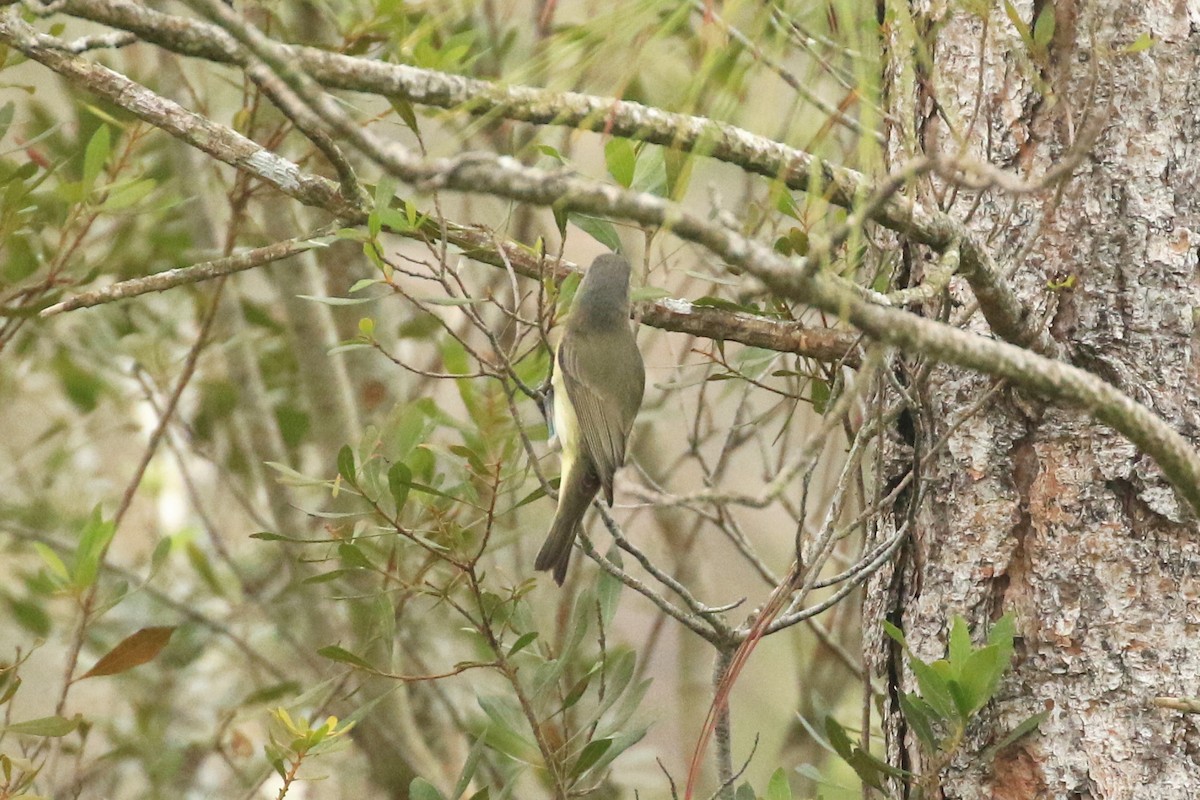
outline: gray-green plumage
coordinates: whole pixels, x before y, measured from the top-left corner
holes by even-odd
[[[536,570],[552,570],[555,581],[561,585],[565,577],[577,529],[593,497],[601,489],[610,508],[613,502],[613,475],[624,462],[627,441],[642,400],[645,379],[644,366],[629,324],[630,308],[629,294],[630,264],[625,258],[608,253],[597,258],[582,280],[556,354],[554,377],[554,426],[562,446],[562,471],[557,512],[549,534],[535,561]]]

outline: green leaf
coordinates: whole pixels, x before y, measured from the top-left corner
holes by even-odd
[[[782,768],[778,768],[772,775],[769,780],[766,794],[764,800],[792,800],[792,794],[790,785],[788,781],[786,772]]]
[[[937,716],[931,707],[914,693],[902,693],[899,698],[901,709],[910,728],[915,732],[930,754],[938,752],[940,746],[940,741],[934,729],[934,721]]]
[[[411,469],[405,464],[400,461],[391,466],[387,474],[389,489],[394,502],[397,516],[401,513],[406,503],[412,484],[412,476]]]
[[[125,638],[106,654],[89,670],[78,679],[82,680],[87,678],[119,674],[153,660],[169,642],[176,629],[175,625],[143,628]]]
[[[613,743],[612,739],[605,738],[591,741],[584,748],[570,772],[569,777],[573,780],[578,778],[585,773],[598,762],[603,755],[609,750]]]
[[[570,215],[564,204],[560,203],[556,203],[550,207],[556,224],[556,228],[561,238],[565,240]]]
[[[51,631],[53,626],[51,618],[42,605],[15,597],[6,598],[10,613],[13,620],[39,638],[46,638]],[[0,695],[0,705],[5,701]],[[4,681],[0,681],[1,686]]]
[[[335,569],[330,571],[305,578],[301,583],[305,585],[314,585],[331,582],[341,577],[349,572],[349,570],[343,569]]]
[[[84,198],[90,193],[109,156],[111,147],[111,134],[108,126],[102,124],[94,132],[86,147],[83,168],[82,186]]]
[[[1021,38],[1028,48],[1033,45],[1033,39],[1029,27],[1020,16],[1018,11],[1010,0],[1005,0],[1004,5],[1006,14],[1017,30]]]
[[[33,547],[49,570],[52,576],[58,579],[63,583],[69,582],[70,576],[67,567],[55,551],[43,543],[39,542],[34,542]]]
[[[149,572],[151,576],[157,573],[169,556],[174,544],[174,538],[170,536],[166,536],[159,541],[152,552]]]
[[[830,744],[834,749],[853,769],[863,782],[877,789],[883,790],[882,774],[902,778],[907,777],[908,773],[893,767],[853,745],[844,729],[831,715],[826,720],[826,734]]]
[[[637,158],[637,154],[633,144],[628,138],[613,137],[604,145],[605,161],[609,173],[619,185],[629,188],[634,180]]]
[[[519,652],[537,639],[539,635],[537,631],[530,631],[520,636],[510,648],[507,654],[509,658]]]
[[[631,291],[631,303],[644,302],[657,300],[673,295],[670,291],[659,287],[649,286],[642,286]]]
[[[14,112],[15,106],[13,101],[9,101],[0,108],[0,139],[3,139],[14,117]]]
[[[1015,635],[1015,618],[1012,612],[1008,612],[994,623],[988,633],[987,638],[988,644],[995,645],[1000,648],[1003,653],[1006,662],[1011,660]]]
[[[486,743],[482,736],[475,741],[470,750],[455,786],[451,793],[451,798],[461,798],[466,791],[477,769],[486,746]]]
[[[274,703],[286,697],[293,696],[300,692],[300,684],[294,681],[285,681],[257,689],[244,696],[237,705],[241,707]]]
[[[1124,52],[1130,54],[1134,54],[1142,52],[1153,46],[1156,42],[1148,32],[1142,32],[1132,43],[1124,48]]]
[[[882,626],[886,634],[904,648],[907,649],[907,643],[903,632],[895,625],[888,621],[884,620]]]
[[[642,144],[638,153],[635,170],[630,187],[636,191],[645,192],[662,197],[667,196],[667,176],[662,147],[655,145]]]
[[[756,795],[749,783],[742,783],[737,789],[735,793],[734,800],[756,800]]]
[[[955,719],[959,714],[959,708],[948,683],[932,666],[913,656],[910,660],[910,666],[916,678],[922,698],[928,703],[940,717],[946,720]]]
[[[384,283],[383,279],[375,278],[364,278],[356,281],[351,286],[348,291],[349,294],[354,294],[368,287]]]
[[[535,146],[539,152],[551,158],[561,164],[566,164],[566,161],[559,151],[551,145],[545,144],[539,144]]]
[[[371,569],[373,565],[359,547],[353,544],[344,542],[338,545],[338,556],[347,567],[352,568]]]
[[[673,148],[664,149],[663,158],[665,167],[668,190],[671,198],[678,200],[682,199],[685,194],[690,183],[693,167],[696,161],[692,153]]]
[[[962,688],[968,707],[968,713],[973,713],[983,707],[992,697],[1010,663],[998,645],[988,645],[972,653],[963,665],[957,682]]]
[[[535,744],[524,731],[526,727],[519,711],[505,698],[493,696],[477,696],[477,702],[487,715],[492,724],[488,725],[482,733],[490,747],[518,761],[531,762],[540,757],[540,753]]]
[[[305,295],[297,295],[298,298],[314,302],[333,307],[362,305],[363,304],[375,302],[380,299],[377,297],[369,297],[351,298]]]
[[[825,722],[825,728],[827,740],[837,754],[849,763],[853,753],[853,745],[841,724],[831,716],[827,716]]]
[[[391,201],[395,194],[398,183],[394,177],[384,174],[376,185],[373,197],[373,208],[368,220],[369,231],[371,239],[375,239],[379,234],[382,227],[383,211],[390,208]]]
[[[412,800],[444,800],[442,794],[431,784],[423,778],[418,777],[411,780],[408,797]]]
[[[337,662],[346,663],[373,672],[378,672],[375,667],[361,657],[337,645],[328,645],[317,650],[318,655]]]
[[[106,386],[105,382],[94,372],[78,365],[65,350],[60,350],[54,357],[52,364],[54,371],[60,380],[70,401],[82,411],[89,412],[96,410],[101,392]]]
[[[482,305],[491,301],[483,297],[458,297],[432,296],[430,297],[416,298],[421,302],[427,305],[449,307],[459,307],[477,305]]]
[[[904,779],[911,777],[911,773],[895,768],[878,758],[865,752],[859,748],[855,748],[853,757],[848,763],[865,783],[884,792],[883,775]]]
[[[829,402],[831,395],[831,386],[828,381],[814,378],[810,385],[811,400],[813,409],[816,413],[823,415],[828,408]]]
[[[801,217],[800,211],[793,196],[784,183],[775,184],[775,207],[778,212],[795,220],[800,221]]]
[[[571,212],[568,216],[569,221],[589,235],[614,252],[621,252],[621,242],[614,226],[608,220],[581,213]]]
[[[1002,750],[1023,737],[1034,731],[1048,718],[1050,711],[1046,710],[1031,716],[1023,721],[1001,739],[981,753],[985,763],[989,763]]]
[[[185,546],[185,554],[189,563],[213,593],[219,596],[223,596],[225,591],[206,553],[192,541],[186,541]]]
[[[157,182],[152,179],[144,179],[125,184],[118,188],[111,189],[106,200],[101,204],[100,209],[107,212],[113,212],[123,210],[132,207],[144,199],[157,188]]]
[[[962,666],[972,653],[972,645],[969,631],[965,619],[959,615],[955,615],[952,621],[949,634],[948,649],[948,658],[955,677],[959,676]]]
[[[389,102],[398,115],[410,130],[419,135],[418,123],[413,106],[407,99],[396,95],[389,96]]]
[[[1051,42],[1054,36],[1056,20],[1055,15],[1055,3],[1051,2],[1044,4],[1034,24],[1033,33],[1033,42],[1040,48],[1045,49]]]
[[[95,581],[103,555],[115,532],[115,527],[112,522],[102,520],[99,505],[93,511],[86,525],[76,548],[72,583],[78,588],[90,587]]]
[[[356,471],[354,454],[352,448],[348,445],[343,445],[338,454],[337,459],[337,467],[339,475],[351,485],[355,484],[356,476]]]
[[[567,709],[573,707],[583,696],[590,684],[591,680],[591,672],[576,682],[576,683],[567,694],[562,705],[562,709]]]
[[[618,608],[620,598],[625,584],[619,579],[605,571],[601,571],[597,583],[596,595],[600,610],[601,618],[605,627],[611,626]],[[615,546],[606,555],[606,559],[618,567],[622,567],[622,560],[619,552]]]
[[[67,735],[76,729],[83,721],[81,716],[77,715],[70,719],[59,716],[52,716],[35,719],[19,723],[15,723],[4,728],[6,732],[37,736],[58,738]]]

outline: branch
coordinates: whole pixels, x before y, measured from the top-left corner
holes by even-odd
[[[42,310],[38,316],[48,317],[81,308],[86,308],[148,293],[164,291],[178,286],[196,283],[251,269],[285,259],[313,248],[326,245],[313,238],[285,240],[228,257],[119,282],[98,290],[76,295]]]
[[[145,121],[230,166],[258,177],[303,204],[325,209],[348,222],[365,221],[365,212],[339,193],[337,184],[327,179],[303,173],[296,165],[229,128],[193,112],[110,69],[64,51],[62,40],[41,34],[15,16],[0,14],[0,40],[68,79],[71,83],[107,100]]]
[[[776,294],[813,305],[846,320],[879,341],[1012,381],[1018,386],[1083,410],[1122,433],[1157,462],[1166,477],[1193,510],[1200,514],[1200,458],[1186,440],[1145,407],[1090,373],[1009,344],[998,342],[853,296],[826,274],[810,271],[730,229],[693,214],[664,199],[590,181],[571,174],[524,167],[511,159],[480,155],[430,161],[419,160],[401,146],[359,129],[331,99],[304,85],[305,100],[332,129],[390,173],[410,183],[499,196],[543,206],[553,205],[670,229],[680,238],[700,245],[764,281]],[[919,242],[948,244],[960,237],[962,268],[997,334],[1020,342],[1031,324],[983,249],[947,216],[929,217],[929,225],[916,230],[915,213],[901,225]],[[239,167],[260,175],[264,159],[284,170],[285,185],[315,206],[342,201],[333,182],[296,173],[296,167],[241,137],[166,100],[163,128],[216,157],[239,154]],[[124,90],[148,91],[116,73],[40,45],[37,34],[19,19],[0,16],[0,38],[62,74],[76,72],[80,83],[95,91],[106,89],[120,97]],[[310,51],[279,45],[260,36],[256,46],[300,85],[307,77],[294,69]],[[859,185],[857,174],[818,164],[808,155],[762,139],[768,152],[789,151],[835,180],[837,198],[849,201],[845,189]],[[360,69],[410,73],[462,84],[466,79],[348,59]],[[620,102],[626,122],[631,108],[646,111],[647,119],[694,119]],[[136,12],[146,11],[129,3],[71,0],[68,7],[119,7]],[[890,221],[898,207],[913,208],[897,199],[878,208],[875,221]],[[701,132],[714,133],[731,127],[705,120]],[[346,58],[316,51],[315,63]],[[195,41],[196,23],[180,20]],[[1044,332],[1027,338],[1036,346],[1047,337]],[[992,320],[998,313],[1005,326]]]
[[[850,209],[873,191],[872,182],[859,172],[827,163],[811,154],[716,120],[671,112],[612,98],[518,86],[504,86],[456,75],[353,57],[318,49],[272,43],[289,68],[305,74],[326,87],[408,99],[412,103],[544,125],[556,125],[602,132],[703,155],[739,166],[745,171],[781,181],[791,189],[818,192],[832,203]],[[955,241],[961,242],[962,273],[971,285],[989,325],[999,338],[1046,353],[1055,353],[1056,345],[1011,289],[991,255],[960,222],[942,212],[931,211],[904,198],[896,196],[872,211],[871,220],[941,252]],[[67,0],[62,6],[63,12],[137,33],[139,37],[176,53],[249,68],[252,59],[236,38],[219,27],[147,9],[128,0]]]
[[[551,206],[629,220],[646,226],[668,228],[678,237],[700,245],[762,280],[776,295],[809,304],[847,320],[872,337],[887,344],[998,377],[1063,404],[1076,406],[1122,433],[1157,462],[1171,484],[1196,514],[1200,514],[1200,457],[1188,441],[1147,408],[1093,374],[1024,349],[868,301],[841,286],[835,277],[782,256],[767,246],[725,226],[692,213],[672,201],[593,181],[564,171],[552,172],[522,165],[514,159],[474,153],[454,159],[423,160],[396,142],[385,140],[360,127],[304,73],[297,71],[291,49],[271,41],[217,0],[185,0],[229,26],[266,63],[249,68],[251,72],[273,71],[293,94],[293,115],[315,114],[363,154],[396,177],[409,183],[494,195],[543,206]],[[810,263],[821,263],[827,255],[816,248],[809,255]]]
[[[39,34],[19,20],[0,17],[0,39],[78,86],[106,100],[226,164],[250,174],[305,205],[322,209],[350,224],[360,224],[367,218],[367,209],[349,203],[334,181],[302,172],[299,167],[228,128],[192,112],[113,71],[66,53],[60,40]],[[641,322],[653,327],[789,353],[830,362],[859,363],[854,349],[857,338],[852,332],[807,326],[795,321],[773,319],[737,311],[694,305],[685,300],[666,299],[645,304]],[[502,268],[507,264],[526,277],[541,279],[548,271],[558,282],[579,268],[559,258],[551,270],[546,259],[529,248],[513,242],[497,244],[495,236],[480,227],[438,221],[428,215],[420,228],[389,231],[408,238],[443,240],[461,249],[468,258]],[[302,240],[295,240],[296,251],[271,257],[283,243],[236,256],[115,284],[100,292],[77,296],[42,311],[43,317],[203,280],[265,264],[303,251]],[[264,259],[250,264],[246,259]]]

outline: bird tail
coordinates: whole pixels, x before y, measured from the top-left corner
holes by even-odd
[[[553,570],[553,577],[556,583],[561,586],[565,578],[570,561],[572,548],[578,527],[582,520],[592,499],[600,488],[601,480],[586,459],[581,459],[569,473],[560,488],[559,502],[555,517],[548,535],[536,558],[535,570]]]

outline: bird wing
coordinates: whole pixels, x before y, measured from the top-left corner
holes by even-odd
[[[609,505],[613,503],[613,474],[624,463],[627,440],[642,399],[644,388],[644,366],[632,333],[627,329],[618,333],[599,336],[576,335],[564,337],[558,349],[558,364],[566,392],[577,416],[582,448],[596,469]]]

